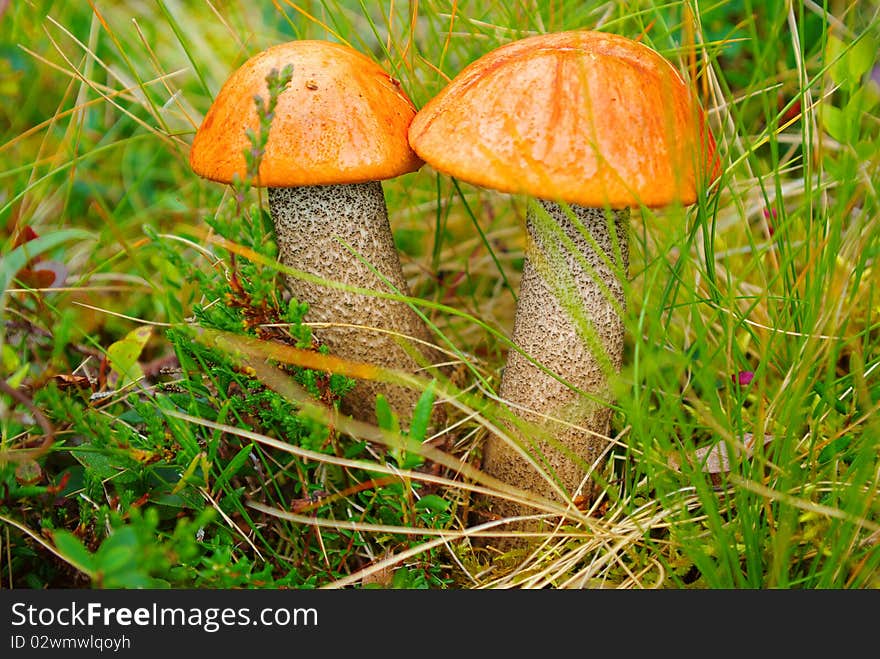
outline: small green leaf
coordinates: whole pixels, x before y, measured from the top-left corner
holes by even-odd
[[[420,442],[426,438],[427,431],[431,416],[435,396],[434,391],[435,382],[433,380],[421,395],[414,409],[411,423],[409,433],[410,438]]]
[[[0,364],[5,372],[11,372],[17,369],[21,366],[21,362],[15,350],[7,344],[4,343],[0,348]]]
[[[95,573],[94,557],[84,546],[78,538],[68,531],[62,530],[55,530],[52,535],[56,548],[64,558],[78,569],[91,576]]]
[[[842,56],[845,49],[845,45],[843,41],[834,36],[829,37],[826,43],[825,56],[825,60],[829,67],[829,73],[833,82],[837,85],[841,85],[847,78],[846,66]]]
[[[880,97],[873,88],[866,86],[854,92],[846,105],[844,111],[851,121],[855,122],[859,122],[864,114],[871,111],[880,101]]]
[[[30,370],[30,363],[23,363],[7,380],[7,384],[13,388],[18,388],[23,382]]]
[[[394,571],[391,584],[391,589],[409,589],[412,587],[409,569],[405,567],[401,567]]]
[[[90,475],[98,480],[103,480],[117,476],[124,467],[119,461],[115,461],[99,448],[87,443],[78,447],[78,450],[70,452],[76,460],[88,471]]]
[[[436,513],[445,512],[449,507],[449,502],[439,496],[431,494],[421,497],[415,504],[415,508],[418,510],[429,510]]]
[[[120,386],[126,383],[135,381],[144,376],[139,364],[138,359],[152,333],[152,328],[148,326],[141,326],[128,333],[125,338],[111,344],[107,350],[107,354],[111,367],[120,377]]]
[[[375,406],[378,426],[384,430],[395,433],[399,432],[399,423],[397,417],[392,410],[386,398],[383,394],[378,394],[376,400]]]
[[[830,65],[829,70],[832,81],[837,85],[846,90],[852,91],[858,88],[865,73],[873,66],[877,53],[877,43],[871,36],[866,35],[851,45],[847,44],[836,37],[830,36],[827,41],[825,54],[826,62]]]
[[[245,464],[251,455],[252,445],[248,445],[243,448],[231,459],[215,482],[213,490],[218,492]]]
[[[850,127],[844,112],[840,109],[831,105],[827,105],[822,108],[821,116],[823,125],[830,136],[837,141],[841,143],[847,143],[849,137]]]
[[[398,454],[394,454],[394,456],[397,461],[399,466],[403,469],[412,469],[423,464],[424,460],[424,457],[418,453],[409,451],[403,451]]]
[[[878,52],[877,42],[870,36],[865,35],[853,44],[847,52],[845,56],[846,67],[853,82],[853,86],[858,86],[863,76],[873,65]]]
[[[359,456],[363,454],[368,445],[367,441],[360,441],[356,442],[344,448],[343,457],[351,459]]]
[[[813,385],[812,390],[822,398],[824,402],[837,411],[840,415],[847,415],[849,411],[845,404],[839,399],[833,391],[829,390],[829,388],[823,381],[816,381]]]
[[[137,555],[141,550],[135,530],[130,527],[123,527],[115,530],[108,538],[104,540],[94,556],[96,567],[106,574],[126,571],[131,567],[132,557]]]
[[[848,435],[844,435],[833,440],[823,448],[818,457],[818,461],[821,463],[826,463],[835,458],[843,455],[852,442],[852,437]]]

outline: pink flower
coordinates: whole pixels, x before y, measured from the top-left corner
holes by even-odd
[[[731,378],[734,382],[742,386],[746,386],[750,384],[754,378],[754,371],[739,371],[736,375],[732,375]]]
[[[773,236],[775,232],[774,222],[778,217],[778,212],[776,208],[769,209],[764,208],[762,212],[765,219],[767,220],[766,225],[769,237]]]

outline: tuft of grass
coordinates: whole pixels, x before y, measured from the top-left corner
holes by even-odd
[[[320,3],[226,3],[221,14],[208,3],[8,3],[0,45],[0,282],[0,584],[18,587],[73,587],[719,588],[873,588],[880,585],[879,427],[880,323],[876,281],[879,250],[878,4],[731,0],[705,5],[688,2],[380,2],[326,0]],[[706,111],[724,163],[720,180],[692,207],[632,212],[624,369],[615,380],[614,420],[606,467],[594,474],[605,494],[586,511],[530,496],[479,472],[482,441],[519,423],[495,392],[509,343],[525,243],[523,223],[529,199],[493,193],[423,169],[383,184],[415,307],[426,316],[456,371],[449,381],[405,380],[423,392],[420,413],[439,403],[449,410],[447,427],[432,437],[419,422],[405,436],[380,401],[378,427],[355,422],[337,413],[353,371],[311,341],[308,310],[283,292],[263,193],[245,180],[226,188],[203,181],[189,171],[187,145],[227,74],[252,54],[282,40],[316,38],[347,42],[380,62],[420,107],[463,67],[490,49],[529,34],[580,28],[607,30],[642,40],[669,58],[692,85]],[[502,554],[491,549],[504,524],[479,507],[475,492],[530,501],[547,525],[531,550]],[[269,122],[253,137],[255,165]]]

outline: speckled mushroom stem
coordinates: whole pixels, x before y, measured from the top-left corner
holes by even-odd
[[[398,292],[408,296],[408,289],[394,244],[382,187],[379,181],[354,184],[269,188],[268,197],[281,263],[324,279],[387,293]],[[426,364],[438,363],[439,355],[428,347],[388,333],[392,332],[430,342],[431,336],[424,322],[405,303],[333,288],[290,276],[285,279],[293,297],[310,305],[306,321],[358,325],[364,328],[327,326],[314,329],[313,335],[335,355],[349,360],[425,374],[416,357],[420,354]],[[405,427],[421,392],[406,387],[361,379],[343,401],[344,410],[359,420],[375,422],[375,401],[377,393],[383,393]],[[373,273],[367,262],[390,282],[390,286]],[[366,263],[351,253],[339,240],[351,247]],[[439,408],[433,419],[438,422]]]
[[[590,481],[578,492],[587,472],[584,465],[591,465],[607,446],[611,412],[607,367],[619,372],[622,362],[624,327],[611,298],[620,309],[624,308],[623,286],[605,258],[628,271],[627,210],[615,211],[616,248],[603,210],[573,205],[569,207],[607,257],[601,257],[565,212],[555,202],[539,202],[573,245],[573,250],[563,246],[531,208],[527,215],[529,242],[511,340],[540,363],[577,388],[592,395],[595,401],[581,395],[541,370],[514,349],[510,351],[499,392],[522,418],[539,425],[551,440],[533,437],[519,437],[523,447],[553,474],[569,494],[591,497]],[[552,499],[559,499],[544,478],[504,440],[491,435],[485,447],[483,469],[501,480]],[[566,308],[576,308],[592,325],[607,357],[598,359],[590,348],[590,342]],[[530,514],[537,511],[500,498],[492,500],[492,512],[503,517]],[[587,432],[544,418],[544,414],[587,428]],[[519,405],[532,412],[520,411]],[[601,279],[607,292],[599,286]],[[566,451],[578,457],[573,460]]]

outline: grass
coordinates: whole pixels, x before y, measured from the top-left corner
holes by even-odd
[[[874,2],[491,2],[356,2],[190,3],[5,3],[0,51],[0,219],[3,225],[0,426],[0,586],[124,587],[673,588],[874,588],[880,586],[880,379],[878,155],[878,5]],[[504,429],[507,410],[495,395],[509,340],[523,258],[526,199],[498,194],[438,175],[428,167],[384,184],[391,220],[413,298],[457,366],[450,381],[419,380],[425,407],[436,399],[448,409],[447,434],[432,439],[418,426],[403,436],[387,413],[376,427],[344,418],[333,410],[350,385],[342,366],[312,346],[307,312],[282,297],[264,196],[246,185],[237,191],[198,179],[187,166],[188,143],[221,83],[247,57],[284,39],[319,38],[344,41],[378,59],[420,107],[466,64],[494,47],[533,33],[593,27],[641,39],[669,58],[696,87],[720,147],[724,167],[717,185],[692,207],[632,212],[624,369],[616,379],[612,445],[601,473],[605,494],[586,512],[547,502],[535,508],[557,524],[531,551],[493,552],[480,537],[499,533],[499,525],[476,506],[474,492],[498,490],[479,473],[480,446],[488,433]]]

